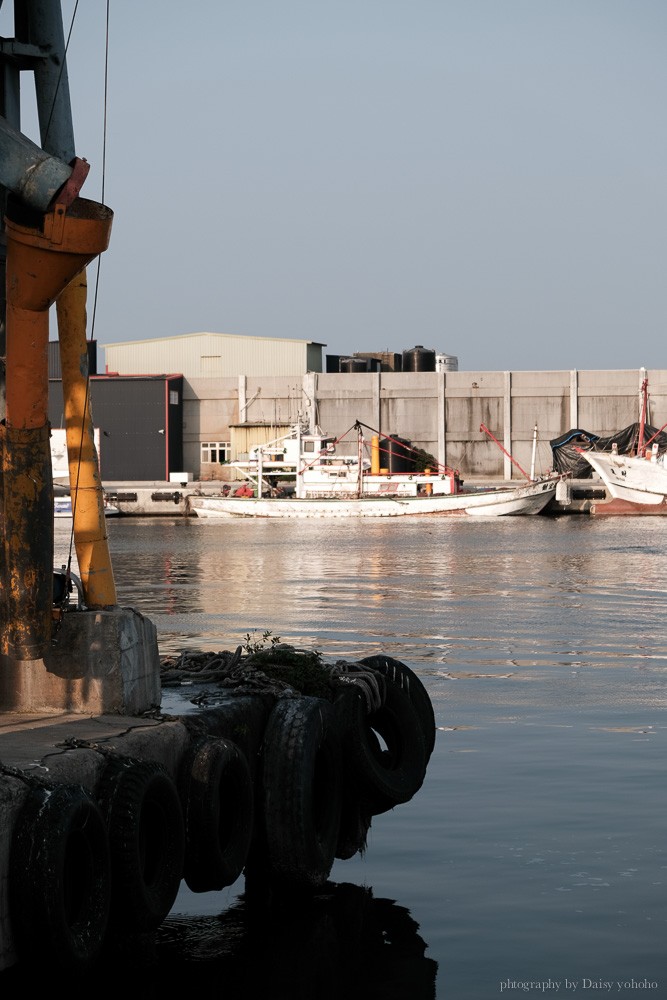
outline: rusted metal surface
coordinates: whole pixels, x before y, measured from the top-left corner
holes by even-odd
[[[6,218],[7,245],[6,412],[4,431],[3,480],[4,548],[3,585],[8,601],[0,649],[20,660],[38,658],[45,652],[50,637],[53,542],[53,492],[48,421],[48,309],[76,275],[108,245],[112,219],[110,210],[97,203],[78,198],[67,213],[63,205],[41,218],[14,200]]]
[[[9,124],[7,120],[0,116],[0,184],[20,198],[22,202],[39,211],[45,212],[56,202],[69,206],[79,194],[91,167],[86,160],[76,157],[69,163],[50,155]]]
[[[72,501],[74,541],[85,602],[89,608],[102,608],[116,605],[116,591],[107,537],[103,486],[100,478],[98,457],[95,446],[88,378],[88,353],[86,335],[86,310],[87,284],[84,270],[72,280],[59,297],[56,304],[59,334],[70,486]]]
[[[38,428],[12,428],[0,424],[3,460],[4,492],[3,582],[5,613],[0,640],[0,652],[19,660],[34,660],[43,656],[50,645],[52,626],[53,532],[53,491],[51,474],[48,424]]]

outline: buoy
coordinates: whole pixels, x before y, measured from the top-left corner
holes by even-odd
[[[568,481],[560,479],[556,486],[556,493],[555,497],[556,501],[564,505],[569,505],[571,502],[571,491],[569,482]]]

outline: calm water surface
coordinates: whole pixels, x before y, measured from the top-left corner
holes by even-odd
[[[146,613],[157,625],[161,652],[231,649],[267,630],[288,643],[318,649],[328,659],[359,657],[382,651],[399,658],[419,673],[434,703],[438,733],[425,784],[413,801],[374,819],[366,855],[334,864],[330,897],[303,920],[288,917],[256,932],[243,904],[243,880],[222,893],[194,894],[183,888],[174,906],[174,926],[199,927],[201,949],[193,944],[187,968],[193,985],[215,971],[222,995],[236,998],[259,984],[267,997],[351,997],[350,975],[364,997],[470,1000],[512,996],[667,996],[667,519],[653,518],[571,518],[380,520],[328,522],[208,522],[191,519],[121,519],[107,522],[120,604]],[[211,928],[228,941],[227,956],[212,955]],[[165,708],[181,712],[176,695],[166,691]]]

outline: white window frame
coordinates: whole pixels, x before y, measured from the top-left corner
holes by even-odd
[[[231,442],[211,441],[201,442],[201,464],[222,464],[230,460],[231,456]]]

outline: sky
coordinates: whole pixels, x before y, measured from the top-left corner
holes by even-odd
[[[95,289],[93,338],[101,344],[203,331],[316,340],[328,354],[408,350],[419,345],[456,357],[462,371],[667,368],[664,346],[667,321],[667,4],[662,0],[197,0],[188,4],[167,0],[62,0],[65,36],[71,31],[67,60],[76,149],[92,166],[80,195],[106,203],[115,212],[110,247],[88,271],[89,288]],[[33,81],[22,75],[23,129],[35,142]],[[11,0],[0,11],[0,34],[12,36]]]

